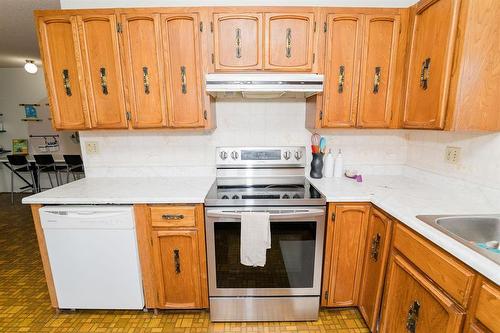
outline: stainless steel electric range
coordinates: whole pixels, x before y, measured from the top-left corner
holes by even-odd
[[[210,314],[212,321],[291,321],[314,320],[318,318],[325,223],[325,199],[307,180],[304,175],[306,159],[304,147],[222,147],[217,149],[217,179],[205,200],[206,230],[209,282]],[[266,266],[262,267],[251,267],[240,264],[240,241],[241,215],[242,211],[266,211],[270,213],[271,233],[271,248],[267,252]]]

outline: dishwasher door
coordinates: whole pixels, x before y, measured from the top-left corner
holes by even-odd
[[[132,206],[45,206],[40,209],[41,222],[44,234],[59,307],[65,309],[142,309],[144,305],[142,283],[135,228],[135,224]]]

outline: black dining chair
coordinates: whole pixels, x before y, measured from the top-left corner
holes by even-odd
[[[52,175],[54,175],[56,180],[56,184],[59,186],[61,184],[60,177],[60,172],[66,170],[66,167],[63,165],[57,165],[52,155],[50,154],[37,154],[33,155],[35,160],[36,169],[38,182],[38,189],[39,193],[42,190],[41,185],[41,175],[46,174],[50,182],[51,188],[54,188],[54,183],[52,180]]]
[[[14,177],[15,173],[25,172],[30,174],[32,182],[31,188],[33,193],[37,193],[37,186],[35,181],[34,172],[35,171],[31,164],[27,159],[25,155],[7,155],[8,163],[11,170],[11,203],[14,204]]]
[[[79,179],[78,175],[83,175],[83,178],[85,175],[84,168],[82,159],[80,155],[63,155],[66,165],[67,178],[66,181],[69,182],[70,173],[75,181],[76,180]]]

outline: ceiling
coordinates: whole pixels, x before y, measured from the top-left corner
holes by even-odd
[[[23,67],[26,59],[31,59],[40,65],[40,58],[33,16],[33,10],[38,9],[60,9],[60,0],[1,0],[0,13],[0,68],[11,67]]]

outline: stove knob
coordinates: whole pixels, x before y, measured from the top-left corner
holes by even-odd
[[[221,151],[219,154],[219,155],[222,160],[226,160],[228,156],[228,153],[225,151]]]
[[[284,194],[282,197],[282,199],[289,199],[290,198],[288,194]]]
[[[231,151],[231,158],[234,160],[238,159],[239,155],[237,151],[233,151],[232,153]]]
[[[234,195],[233,194],[232,199],[237,200],[235,199],[239,199],[239,196],[238,195]]]
[[[283,157],[285,160],[289,160],[291,156],[291,152],[288,150],[283,153]]]
[[[303,154],[301,151],[296,151],[294,157],[295,155],[296,160],[300,160],[302,158]]]
[[[293,197],[293,199],[299,199],[300,197],[300,195],[298,194],[294,194]]]
[[[224,195],[223,194],[222,199],[226,200],[224,199],[228,199],[230,198],[226,195]]]

